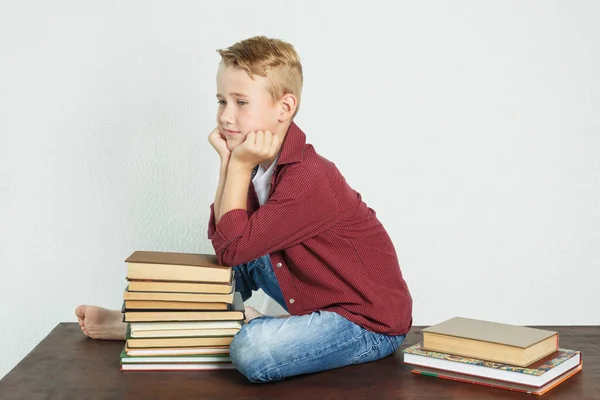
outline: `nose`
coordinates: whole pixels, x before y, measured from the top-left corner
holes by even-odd
[[[224,105],[220,110],[219,121],[223,127],[224,126],[232,125],[234,121],[233,120],[233,115],[231,109],[228,105]]]

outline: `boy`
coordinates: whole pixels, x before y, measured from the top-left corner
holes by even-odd
[[[377,360],[396,352],[412,324],[412,299],[401,273],[393,243],[374,213],[348,185],[334,164],[317,154],[293,119],[299,109],[303,79],[300,61],[292,45],[281,41],[260,36],[241,41],[219,52],[222,58],[217,74],[218,126],[209,134],[209,141],[220,156],[220,177],[211,211],[208,234],[220,264],[235,266],[236,287],[245,301],[260,287],[292,315],[283,317],[263,316],[251,308],[247,309],[247,323],[235,337],[230,348],[230,356],[235,367],[252,382],[270,382],[293,376]],[[95,307],[80,306],[76,311],[82,329],[90,338],[123,339],[124,331],[120,313]]]

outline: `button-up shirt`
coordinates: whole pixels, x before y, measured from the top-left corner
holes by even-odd
[[[232,266],[246,263],[264,255],[269,254],[289,312],[293,315],[303,315],[318,311],[332,311],[371,331],[393,335],[406,334],[412,325],[412,298],[401,272],[396,252],[390,237],[372,209],[362,201],[361,195],[350,187],[334,164],[318,154],[297,125],[293,122],[287,131],[270,184],[270,194],[266,203],[260,206],[253,185],[248,188],[247,210],[235,209],[228,211],[215,226],[214,205],[212,203],[207,237],[212,241],[219,263]]]

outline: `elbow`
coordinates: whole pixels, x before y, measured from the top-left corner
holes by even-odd
[[[239,252],[234,248],[230,244],[229,248],[225,248],[215,254],[217,255],[218,262],[222,265],[230,266],[234,266],[242,264],[251,261],[251,259],[248,259],[244,253]]]
[[[224,251],[219,254],[217,254],[217,258],[220,265],[233,266],[240,264],[242,263],[238,262],[237,262],[236,258],[231,254],[227,251]]]

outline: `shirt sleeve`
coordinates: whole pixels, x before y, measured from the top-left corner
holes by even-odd
[[[210,206],[210,214],[208,226],[208,239],[211,240],[216,230],[215,222],[214,203],[214,201]]]
[[[312,173],[300,168],[301,164],[286,165],[286,171],[282,171],[283,176],[271,194],[267,202],[251,214],[242,209],[231,210],[221,217],[211,237],[214,249],[220,263],[224,265],[238,265],[255,259],[261,256],[284,249],[302,242],[333,226],[339,216],[336,198],[327,178],[318,172]],[[211,206],[211,218],[213,218],[214,211]]]

